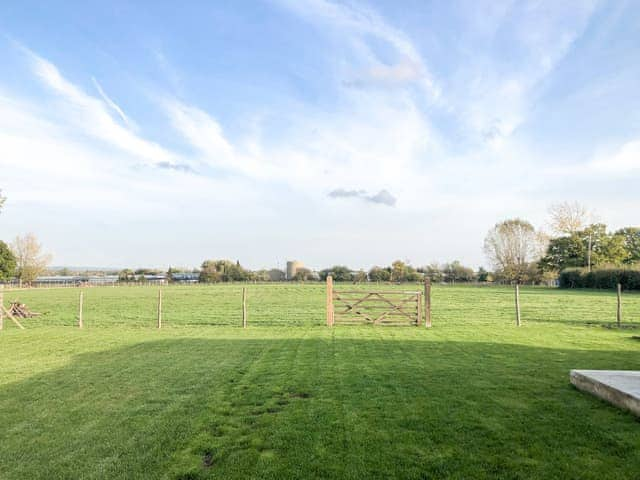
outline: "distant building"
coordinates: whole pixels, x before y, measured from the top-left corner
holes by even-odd
[[[269,277],[270,281],[278,282],[280,281],[284,281],[286,278],[286,273],[281,270],[277,269],[272,269],[267,272],[267,273]]]
[[[158,284],[163,284],[167,283],[167,279],[165,274],[144,274],[138,276],[138,281],[142,281],[147,283]]]
[[[178,283],[197,283],[199,280],[199,273],[189,272],[185,272],[181,273],[171,273],[171,281]]]
[[[118,282],[118,275],[77,275],[71,276],[55,275],[53,276],[40,276],[33,282],[35,286],[60,286],[83,285],[112,285]]]
[[[304,268],[305,268],[303,263],[299,261],[295,260],[291,261],[287,261],[286,268],[286,279],[288,280],[292,280],[295,276],[298,270]]]

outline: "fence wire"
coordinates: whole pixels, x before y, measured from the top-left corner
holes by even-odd
[[[326,323],[326,286],[320,283],[278,283],[274,284],[238,284],[98,287],[34,289],[4,289],[4,306],[15,300],[26,304],[30,310],[42,315],[20,321],[25,327],[52,326],[77,326],[80,290],[84,293],[83,318],[85,328],[119,326],[154,328],[157,324],[158,290],[162,288],[162,327],[201,326],[242,326],[242,288],[247,290],[247,326],[320,326]],[[610,291],[584,291],[529,287],[520,289],[523,322],[557,322],[571,324],[601,324],[614,322],[616,318],[616,294]],[[489,286],[483,287],[434,285],[432,291],[432,317],[434,326],[449,325],[507,324],[514,321],[514,294],[512,288]],[[640,323],[640,293],[625,293],[623,297],[623,321],[627,323]],[[371,291],[382,290],[418,290],[420,285],[350,285],[336,285],[336,289]],[[10,328],[11,324],[5,321],[5,328]]]

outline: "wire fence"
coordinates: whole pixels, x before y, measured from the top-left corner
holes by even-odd
[[[122,326],[156,328],[158,317],[158,290],[162,290],[162,327],[201,326],[230,326],[241,327],[243,323],[243,289],[246,289],[246,318],[249,327],[264,326],[326,326],[326,289],[323,283],[267,283],[262,284],[239,284],[95,287],[86,288],[16,289],[4,289],[4,306],[14,301],[26,304],[31,311],[41,313],[36,317],[19,320],[25,327],[58,326],[78,326],[79,314],[79,294],[83,291],[83,328]],[[570,324],[603,324],[616,322],[616,294],[612,291],[596,291],[562,290],[554,288],[527,287],[521,289],[522,322],[556,322]],[[434,285],[432,292],[432,320],[434,326],[451,325],[514,324],[514,293],[512,288],[491,286],[448,286]],[[624,293],[621,311],[624,323],[640,323],[640,293]],[[376,284],[350,285],[349,290],[376,291]],[[384,285],[385,289],[407,290],[407,285]],[[9,325],[5,318],[5,329]]]

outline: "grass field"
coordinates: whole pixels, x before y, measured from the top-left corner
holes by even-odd
[[[568,374],[570,368],[640,369],[640,330],[606,329],[597,324],[615,321],[615,295],[609,292],[582,292],[535,288],[522,290],[523,327],[513,327],[512,289],[493,287],[433,287],[433,328],[399,327],[324,327],[324,287],[315,285],[249,285],[249,329],[241,330],[240,285],[169,287],[164,290],[165,329],[154,329],[157,288],[92,288],[85,291],[85,330],[74,329],[78,290],[62,289],[5,292],[5,302],[16,298],[45,315],[26,321],[24,332],[7,323],[0,335],[0,479],[116,478],[137,479],[262,478],[526,478],[635,479],[640,471],[640,424],[637,419],[569,386]],[[640,295],[625,294],[624,319],[640,326]]]

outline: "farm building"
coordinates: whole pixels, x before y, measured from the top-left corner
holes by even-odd
[[[199,273],[189,272],[183,273],[171,273],[171,280],[176,283],[197,283],[199,280]]]
[[[294,278],[298,270],[305,268],[304,264],[302,262],[295,260],[291,260],[293,261],[287,261],[286,266],[286,280],[290,280]]]
[[[51,276],[39,276],[34,283],[35,286],[57,286],[88,285],[112,285],[118,282],[118,275],[53,275]]]

